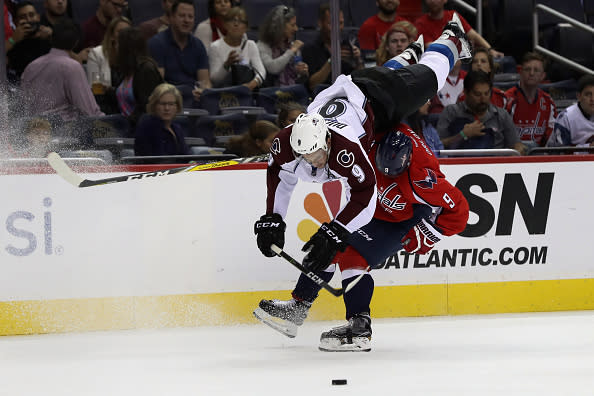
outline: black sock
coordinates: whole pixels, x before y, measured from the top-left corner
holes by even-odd
[[[365,274],[357,284],[353,288],[343,295],[346,311],[346,318],[347,320],[356,314],[363,313],[370,313],[370,304],[374,288],[374,281],[370,274]],[[352,277],[342,281],[343,288],[346,288],[349,283],[358,277]]]
[[[292,294],[293,298],[300,300],[304,300],[312,303],[317,297],[321,287],[303,274],[301,274]],[[332,278],[335,272],[322,272],[315,274],[326,282],[329,282]]]

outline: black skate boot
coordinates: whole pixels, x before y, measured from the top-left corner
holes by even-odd
[[[287,301],[277,300],[261,300],[258,307],[253,313],[256,318],[265,324],[285,335],[291,338],[296,336],[298,326],[302,325],[312,304],[309,302],[292,299]]]
[[[455,43],[457,38],[460,44],[459,51],[459,59],[464,63],[470,63],[472,59],[472,44],[468,39],[466,35],[462,24],[456,12],[452,18],[445,26],[441,36],[435,41],[444,40],[449,40]]]
[[[327,332],[321,333],[319,349],[323,351],[363,351],[367,352],[371,350],[371,344],[370,344],[372,332],[371,327],[371,320],[368,313],[363,313],[352,316],[346,325],[341,326],[334,328]]]

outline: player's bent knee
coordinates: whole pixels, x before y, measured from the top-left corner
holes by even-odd
[[[357,250],[350,246],[348,246],[344,252],[340,252],[335,258],[334,263],[338,264],[340,269],[343,273],[348,270],[357,270],[364,271],[367,269],[368,265],[367,261],[361,256]]]

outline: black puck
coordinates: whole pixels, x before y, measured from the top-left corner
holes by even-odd
[[[332,381],[332,385],[345,385],[347,384],[347,380],[345,379],[333,379]]]

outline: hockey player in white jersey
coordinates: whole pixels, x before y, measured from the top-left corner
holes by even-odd
[[[368,156],[377,136],[381,136],[405,117],[415,111],[443,86],[450,70],[458,59],[468,60],[472,57],[470,45],[456,16],[447,24],[442,35],[423,52],[422,36],[405,51],[382,66],[359,70],[348,76],[341,75],[332,86],[318,94],[307,110],[307,114],[301,114],[294,124],[282,129],[273,141],[267,175],[267,192],[266,212],[254,225],[258,247],[265,256],[272,257],[276,254],[269,248],[272,244],[283,248],[286,225],[284,221],[292,191],[299,180],[320,183],[341,179],[346,188],[347,202],[331,222],[323,224],[302,248],[306,255],[302,264],[326,281],[330,280],[334,273],[322,271],[330,265],[336,253],[345,251],[349,235],[368,223],[373,217],[377,200],[375,169]],[[320,288],[303,274],[299,279],[289,301],[262,300],[254,313],[258,319],[290,337],[295,336]],[[357,296],[368,293],[374,282],[367,273],[344,297],[348,313],[350,304],[356,305]],[[371,337],[369,314],[362,316],[360,322],[346,330],[359,337]],[[343,288],[359,274],[343,273]],[[349,351],[348,346],[335,349]]]

